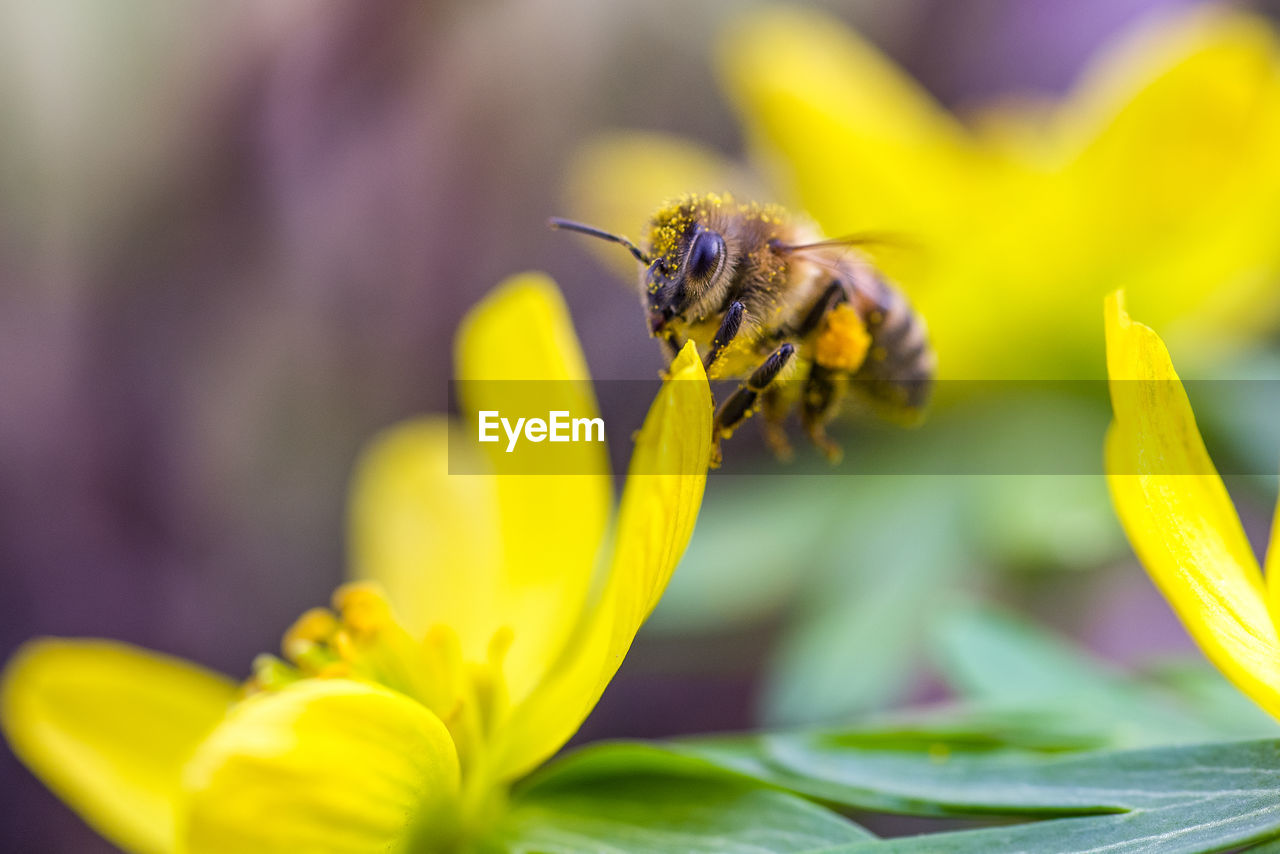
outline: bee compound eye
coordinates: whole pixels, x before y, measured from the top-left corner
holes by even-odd
[[[686,274],[697,281],[705,282],[718,272],[724,262],[725,244],[722,236],[715,231],[703,230],[696,235],[690,248],[686,265]]]

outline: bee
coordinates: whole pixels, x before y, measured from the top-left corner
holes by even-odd
[[[843,451],[826,433],[827,424],[850,394],[888,418],[907,423],[918,421],[929,398],[936,361],[924,322],[901,292],[887,281],[858,248],[863,238],[823,239],[777,205],[737,202],[725,194],[686,195],[658,209],[647,225],[647,250],[621,236],[572,221],[552,218],[551,225],[622,245],[642,264],[639,280],[650,335],[662,341],[671,359],[688,339],[695,341],[710,379],[739,379],[739,386],[715,410],[713,465],[720,463],[720,444],[748,417],[762,410],[766,441],[781,459],[792,455],[782,423],[797,407],[806,436],[835,464]]]

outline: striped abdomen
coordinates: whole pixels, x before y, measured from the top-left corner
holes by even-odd
[[[930,344],[925,322],[914,310],[904,295],[873,272],[859,269],[844,281],[851,303],[864,319],[872,344],[863,365],[851,376],[850,389],[873,402],[910,416],[927,404],[936,367],[936,357]]]

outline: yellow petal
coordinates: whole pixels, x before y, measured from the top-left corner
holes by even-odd
[[[588,594],[613,503],[607,449],[602,441],[556,445],[565,473],[548,475],[499,475],[493,478],[501,530],[501,572],[491,607],[482,614],[493,622],[489,634],[507,628],[513,633],[504,668],[511,697],[518,701],[539,680],[576,621]],[[544,274],[528,273],[508,279],[470,313],[458,334],[456,355],[459,395],[467,415],[490,409],[512,417],[566,411],[574,418],[596,418],[598,411],[586,364],[559,290]],[[509,458],[499,445],[484,445],[493,451],[495,471]],[[442,571],[465,572],[465,567],[448,567]]]
[[[1118,516],[1139,559],[1208,658],[1243,691],[1271,713],[1280,715],[1280,642],[1268,612],[1260,570],[1229,497],[1206,452],[1188,400],[1164,344],[1152,330],[1130,319],[1118,293],[1106,300],[1107,361],[1115,420],[1105,442],[1108,481]]]
[[[743,15],[723,39],[718,59],[724,85],[743,122],[754,159],[769,168],[777,185],[793,191],[783,202],[815,218],[829,237],[855,233],[899,235],[912,247],[907,251],[877,253],[877,266],[907,293],[928,321],[942,372],[949,377],[991,379],[1027,362],[1027,353],[1044,352],[1044,325],[1013,320],[1025,315],[1022,302],[1037,310],[1049,288],[1028,287],[1025,270],[1036,257],[1041,272],[1048,264],[1034,244],[1055,207],[1035,201],[1041,179],[1006,157],[980,150],[965,129],[912,79],[872,45],[833,18],[809,9],[767,7]],[[1030,351],[1015,338],[1025,329],[1033,331]]]
[[[464,319],[456,341],[456,377],[462,383],[482,381],[589,381],[590,376],[562,296],[554,282],[544,274],[531,272],[509,277],[478,303]],[[478,386],[460,390],[477,397],[464,400],[478,408],[488,390]],[[588,386],[577,388],[584,396],[581,404],[595,411],[594,399]]]
[[[459,471],[484,471],[466,456],[493,448],[492,470],[508,464],[501,447],[456,441],[450,458],[447,430],[440,424],[418,423],[394,430],[370,452],[357,477],[352,506],[352,560],[357,576],[378,581],[388,589],[397,608],[418,629],[439,623],[454,627],[466,658],[484,662],[495,633],[513,632],[504,670],[512,697],[522,698],[545,670],[579,613],[588,592],[613,501],[604,443],[558,444],[559,461],[570,475],[449,474],[449,462]],[[466,316],[457,339],[457,391],[467,416],[489,409],[512,418],[563,410],[578,418],[599,416],[589,374],[560,293],[545,275],[529,273],[508,279]],[[458,428],[476,435],[474,421]]]
[[[570,445],[561,461],[570,473],[562,476],[452,473],[495,471],[505,462],[484,459],[474,441],[475,423],[452,425],[438,419],[419,419],[396,426],[374,442],[357,469],[350,502],[352,575],[379,582],[406,623],[418,633],[440,623],[455,630],[467,660],[485,662],[494,635],[508,629],[514,637],[504,667],[509,692],[520,699],[543,673],[577,619],[588,591],[612,504],[607,452],[602,442]],[[526,274],[509,279],[476,307],[465,321],[457,340],[458,391],[467,414],[490,408],[515,418],[522,407],[536,406],[544,419],[550,410],[565,410],[577,417],[597,417],[597,408],[584,359],[555,284],[541,274]]]
[[[1067,185],[1092,217],[1091,249],[1110,263],[1087,276],[1106,290],[1122,284],[1145,318],[1203,349],[1269,327],[1280,313],[1273,277],[1280,258],[1271,224],[1280,208],[1280,89],[1280,53],[1272,27],[1261,17],[1200,6],[1184,14],[1157,20],[1122,40],[1091,65],[1084,82],[1063,109],[1059,124],[1081,150],[1065,172]],[[1171,323],[1186,318],[1180,330]]]
[[[608,231],[641,240],[650,217],[664,202],[683,194],[697,192],[727,192],[743,198],[758,198],[760,191],[756,183],[718,154],[686,140],[658,133],[636,131],[603,134],[590,140],[572,156],[567,179],[566,199],[571,216]],[[636,260],[619,247],[593,240],[585,244],[621,275],[623,282],[634,283],[639,275]]]
[[[198,743],[222,717],[235,694],[232,682],[187,663],[110,641],[49,639],[30,642],[15,655],[6,668],[0,700],[0,720],[12,750],[37,776],[99,832],[125,850],[133,852],[172,852],[181,768]]]
[[[619,511],[610,578],[617,592],[620,622],[615,625],[615,645],[625,652],[637,630],[657,604],[691,536],[701,504],[710,454],[712,402],[701,360],[690,341],[670,367],[669,380],[652,406],[636,442]],[[612,670],[603,679],[612,679]]]
[[[351,489],[349,512],[349,560],[352,577],[380,582],[403,622],[420,637],[432,625],[443,621],[453,626],[472,657],[482,655],[493,629],[493,605],[502,555],[495,478],[482,476],[449,474],[450,430],[462,429],[442,418],[419,418],[395,425],[374,440],[358,462]],[[464,460],[469,446],[455,434],[452,445],[457,465],[476,471],[476,463]]]
[[[1280,628],[1280,501],[1278,501],[1273,518],[1267,550],[1265,557],[1265,577],[1268,589],[1268,600],[1274,623]]]
[[[668,380],[657,396],[637,437],[616,527],[610,573],[598,602],[570,640],[559,663],[527,701],[514,710],[502,743],[497,746],[496,776],[509,779],[526,772],[560,748],[581,725],[621,663],[638,629],[659,599],[690,539],[702,499],[711,444],[712,401],[702,364],[691,341],[672,364]]]
[[[1084,158],[1125,157],[1135,168],[1168,174],[1170,169],[1200,164],[1196,151],[1218,161],[1227,150],[1252,150],[1260,141],[1242,138],[1267,104],[1257,98],[1275,83],[1276,39],[1270,23],[1260,17],[1220,7],[1200,6],[1175,14],[1152,17],[1104,48],[1090,62],[1068,100],[1063,104],[1057,128],[1070,136]],[[1209,174],[1184,174],[1183,190],[1191,180],[1195,192],[1207,191]],[[1150,147],[1158,130],[1170,135],[1154,150]],[[1201,119],[1220,119],[1222,126],[1201,126]],[[1168,196],[1167,202],[1190,206],[1184,197]],[[1192,154],[1191,162],[1175,160]],[[1145,162],[1133,155],[1146,152]],[[1175,158],[1174,164],[1162,163],[1165,158]]]
[[[779,185],[795,187],[798,197],[789,200],[818,218],[829,234],[892,229],[919,235],[922,224],[953,213],[957,204],[957,182],[964,180],[963,160],[967,139],[959,125],[914,82],[879,51],[828,15],[806,10],[768,7],[743,15],[724,37],[718,58],[723,81],[748,130],[750,143],[762,153],[764,162],[781,170]]]
[[[187,806],[181,830],[184,852],[218,854],[227,852],[349,854],[411,850],[414,845],[449,837],[457,812],[459,769],[453,744],[442,722],[423,706],[398,693],[353,681],[308,679],[274,692],[256,695],[239,704],[201,746],[186,770]]]
[[[833,20],[812,12],[770,8],[743,16],[721,50],[721,71],[757,154],[796,195],[786,201],[813,214],[829,234],[861,231],[903,233],[922,251],[876,259],[928,319],[942,374],[948,377],[1085,376],[1095,370],[1098,354],[1092,298],[1122,285],[1195,357],[1213,356],[1269,328],[1280,318],[1280,291],[1273,287],[1280,260],[1270,228],[1280,210],[1280,82],[1274,33],[1261,17],[1201,8],[1123,41],[1089,69],[1086,82],[1064,107],[1052,111],[1042,104],[1006,109],[974,137],[877,51]]]

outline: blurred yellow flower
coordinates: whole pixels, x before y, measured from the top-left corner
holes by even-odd
[[[426,418],[394,427],[371,447],[356,472],[351,508],[353,581],[335,593],[333,608],[307,612],[284,637],[284,660],[262,656],[245,688],[190,664],[108,641],[47,639],[30,642],[11,660],[3,677],[0,719],[12,749],[45,783],[114,843],[131,852],[368,852],[449,850],[486,829],[502,807],[506,786],[560,749],[592,709],[664,588],[694,528],[710,453],[711,398],[700,360],[691,345],[678,356],[636,439],[631,469],[615,519],[605,453],[599,445],[580,445],[594,474],[535,476],[448,475],[447,423]],[[472,312],[457,339],[458,376],[473,380],[564,380],[543,387],[572,401],[575,413],[596,412],[584,361],[556,287],[543,276],[528,274],[508,282]]]
[[[1106,466],[1113,503],[1134,550],[1152,578],[1208,658],[1245,693],[1272,715],[1280,717],[1280,636],[1276,633],[1280,615],[1280,506],[1273,524],[1264,577],[1226,490],[1207,453],[1187,397],[1164,344],[1153,330],[1130,319],[1120,293],[1106,298],[1106,352],[1114,417],[1106,442]]]
[[[624,132],[597,138],[572,161],[568,203],[576,217],[633,237],[664,197],[713,189],[780,202],[813,217],[828,236],[860,232],[902,236],[906,247],[879,252],[878,262],[903,287],[930,324],[943,378],[1084,377],[1099,374],[1096,299],[1123,284],[1145,315],[1173,331],[1185,351],[1206,357],[1273,326],[1280,315],[1280,244],[1273,232],[1280,215],[1280,54],[1273,31],[1263,19],[1238,12],[1204,8],[1155,21],[1097,56],[1065,100],[1009,98],[962,123],[870,44],[834,20],[811,10],[767,7],[742,16],[724,35],[718,55],[719,75],[742,121],[756,174],[766,176],[764,189],[741,168],[689,142],[657,134]]]

